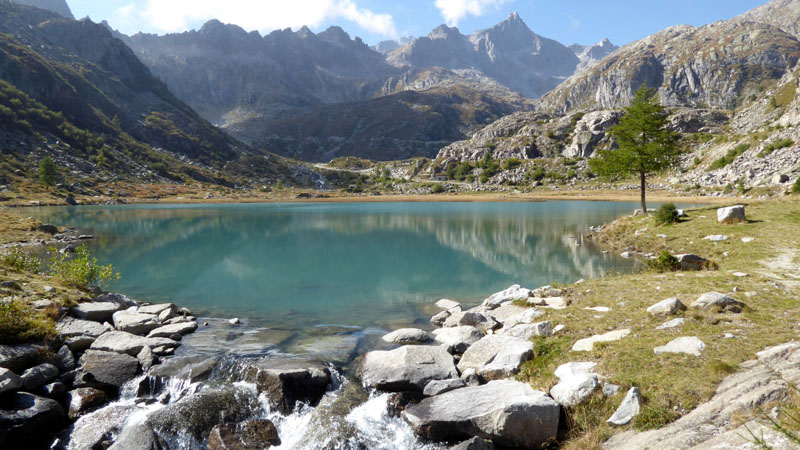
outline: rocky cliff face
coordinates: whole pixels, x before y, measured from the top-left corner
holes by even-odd
[[[558,42],[539,36],[530,30],[517,13],[513,13],[504,21],[489,29],[480,31],[468,36],[462,35],[457,29],[442,25],[431,32],[428,36],[417,39],[388,53],[388,61],[398,67],[442,67],[448,69],[476,69],[511,89],[531,98],[536,98],[556,86],[560,81],[574,73],[579,61],[573,52]]]
[[[54,12],[64,17],[73,19],[74,17],[66,1],[67,0],[12,0],[15,2],[22,5],[27,5]]]
[[[800,56],[800,44],[795,37],[770,25],[732,20],[719,22],[701,27],[675,26],[628,45],[610,55],[587,70],[572,77],[541,99],[542,109],[561,112],[579,109],[604,108],[617,108],[627,105],[638,88],[645,84],[658,89],[662,103],[668,106],[710,106],[724,108],[732,108],[742,104],[750,95],[756,94],[763,84],[775,83],[787,69],[795,64]]]

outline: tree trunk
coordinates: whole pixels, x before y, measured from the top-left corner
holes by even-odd
[[[641,178],[641,207],[644,215],[648,214],[647,213],[646,198],[646,176],[645,172],[640,174]]]

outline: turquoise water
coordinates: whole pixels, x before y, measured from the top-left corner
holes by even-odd
[[[632,203],[592,202],[543,202],[539,203],[387,203],[95,206],[40,208],[33,215],[45,222],[74,227],[97,238],[89,243],[102,264],[110,261],[123,277],[112,289],[144,301],[169,301],[198,310],[201,314],[255,319],[269,323],[300,326],[323,323],[361,326],[424,323],[430,314],[429,304],[443,297],[475,303],[490,294],[516,283],[531,288],[554,282],[572,282],[581,278],[598,277],[608,270],[630,270],[632,262],[598,250],[582,238],[589,226],[604,223],[636,208]]]

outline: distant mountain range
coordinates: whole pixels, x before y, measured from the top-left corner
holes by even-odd
[[[248,143],[288,156],[311,161],[326,161],[337,156],[355,155],[376,160],[435,155],[438,148],[465,137],[506,114],[532,108],[532,100],[555,87],[586,61],[558,42],[537,35],[515,13],[492,28],[464,36],[455,28],[440,26],[425,37],[380,43],[373,50],[357,38],[353,39],[337,26],[316,34],[304,27],[297,31],[281,30],[264,36],[212,20],[199,30],[163,36],[139,34],[130,37],[117,34],[170,89],[207,119]],[[591,54],[596,60],[601,52],[615,49],[610,44],[596,48]]]

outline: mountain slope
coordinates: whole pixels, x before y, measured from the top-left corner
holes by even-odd
[[[77,167],[82,176],[106,173],[149,180],[157,177],[214,179],[212,167],[219,169],[248,150],[234,139],[212,126],[169,92],[165,85],[157,80],[125,44],[114,38],[107,29],[88,20],[77,21],[61,17],[51,12],[0,0],[0,77],[3,81],[2,112],[12,120],[2,124],[4,147],[20,158],[31,157],[34,150],[60,158],[65,165]]]
[[[627,105],[636,89],[645,84],[658,89],[663,104],[671,106],[707,106],[732,108],[743,103],[750,95],[757,93],[762,83],[773,83],[781,78],[786,69],[794,65],[800,56],[800,44],[795,37],[769,25],[749,22],[723,21],[697,28],[689,26],[675,26],[628,45],[610,55],[589,69],[570,78],[557,88],[542,98],[540,104],[544,109],[552,111],[599,108],[616,108]]]
[[[74,17],[66,1],[67,0],[13,0],[18,4],[36,7],[42,9],[54,12],[64,17],[73,19]]]
[[[619,48],[607,39],[605,39],[593,45],[585,46],[578,44],[574,44],[568,47],[576,54],[580,61],[578,66],[576,72],[580,72],[597,62],[601,60]]]

